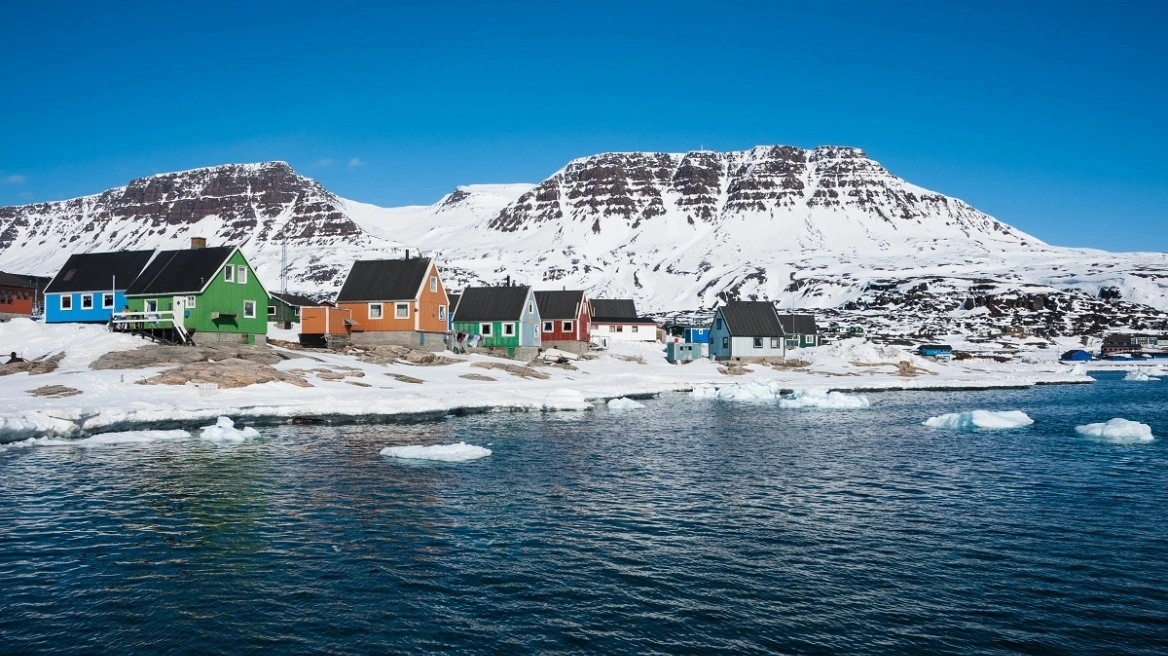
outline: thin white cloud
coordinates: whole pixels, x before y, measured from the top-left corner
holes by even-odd
[[[25,184],[27,180],[25,176],[17,174],[12,174],[0,177],[0,183],[11,185],[21,185]]]
[[[354,157],[349,160],[348,164],[348,168],[351,169],[363,166],[365,164],[358,158]]]

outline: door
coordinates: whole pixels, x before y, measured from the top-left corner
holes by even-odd
[[[184,319],[186,315],[187,305],[187,300],[185,296],[173,296],[172,306],[174,321],[176,325],[185,325]]]

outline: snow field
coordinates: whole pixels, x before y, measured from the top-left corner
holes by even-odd
[[[1106,422],[1089,424],[1075,427],[1076,432],[1082,436],[1115,443],[1137,443],[1154,441],[1154,437],[1150,426],[1139,422],[1119,418],[1115,418]]]
[[[392,447],[385,447],[380,451],[380,455],[401,459],[414,460],[426,460],[446,462],[461,462],[475,460],[491,455],[492,451],[486,448],[460,442],[455,444],[426,446],[415,445]]]
[[[975,410],[965,412],[944,414],[927,419],[922,425],[930,427],[968,432],[978,430],[1000,430],[1017,428],[1034,424],[1033,420],[1023,412],[1018,410],[1010,411],[997,411]]]

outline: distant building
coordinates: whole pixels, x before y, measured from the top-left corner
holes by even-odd
[[[1060,357],[1061,361],[1078,362],[1093,361],[1093,357],[1091,353],[1085,350],[1079,349],[1075,349],[1063,353]]]
[[[586,294],[582,291],[560,290],[562,291],[535,291],[534,295],[538,306],[541,326],[541,347],[546,348],[554,348],[575,353],[583,353],[589,349],[591,337],[591,307]]]
[[[710,333],[709,356],[717,360],[749,361],[786,357],[786,334],[772,303],[768,301],[732,301],[717,310]]]
[[[301,323],[301,308],[322,306],[323,304],[305,296],[291,293],[270,292],[269,297],[269,303],[267,313],[269,322],[288,325]]]
[[[1103,357],[1115,355],[1136,353],[1142,350],[1142,345],[1137,342],[1137,335],[1124,333],[1114,333],[1105,336],[1102,343],[1100,351]]]
[[[591,299],[592,327],[591,337],[593,342],[607,347],[609,341],[630,341],[653,342],[658,340],[656,321],[638,316],[635,303],[632,299]]]
[[[922,356],[942,360],[950,360],[954,356],[952,347],[950,345],[938,344],[932,344],[930,345],[922,345],[918,347],[918,354]]]
[[[35,277],[0,272],[0,321],[5,321],[19,317],[27,318],[32,316],[37,308],[37,301],[40,296],[40,289],[44,286],[38,283]]]
[[[779,314],[778,318],[784,330],[786,342],[786,349],[815,347],[818,343],[818,330],[814,316],[809,314]]]

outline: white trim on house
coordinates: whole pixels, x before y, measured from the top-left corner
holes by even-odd
[[[383,303],[379,302],[368,302],[367,314],[368,320],[380,320],[384,318],[384,310]],[[374,317],[374,308],[376,308],[377,315]]]

